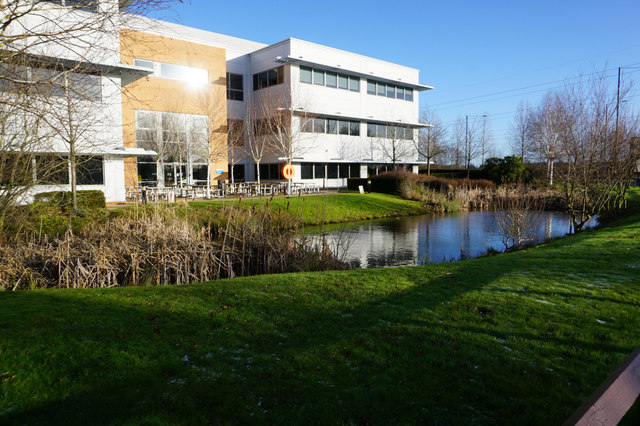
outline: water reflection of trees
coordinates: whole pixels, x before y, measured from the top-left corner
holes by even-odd
[[[377,267],[415,265],[445,262],[480,256],[491,249],[499,250],[503,248],[495,232],[495,224],[491,212],[474,212],[451,215],[428,215],[366,222],[334,228],[326,234],[327,241],[341,242],[343,249],[348,241],[345,259],[355,267]],[[570,232],[570,220],[568,216],[557,213],[542,213],[534,241],[538,243]]]

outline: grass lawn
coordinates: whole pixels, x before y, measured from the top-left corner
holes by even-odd
[[[640,342],[640,215],[633,215],[605,229],[590,231],[520,252],[434,266],[252,277],[185,286],[94,290],[52,290],[0,293],[0,424],[86,424],[90,423],[271,424],[561,424]]]
[[[263,198],[245,198],[240,201],[236,200],[226,201],[197,201],[188,203],[191,207],[198,208],[217,207],[227,204],[240,205],[264,204],[268,203],[272,208],[287,210],[296,217],[302,218],[305,225],[315,225],[323,223],[336,223],[352,221],[427,213],[422,204],[417,201],[405,200],[397,196],[378,193],[361,194],[357,193],[337,193],[306,196]]]

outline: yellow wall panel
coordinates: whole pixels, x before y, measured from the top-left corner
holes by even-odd
[[[186,41],[131,30],[121,29],[121,62],[134,66],[134,58],[204,69],[208,70],[208,84],[198,86],[186,82],[154,77],[145,77],[123,88],[123,138],[125,147],[135,147],[135,110],[141,110],[206,115],[210,118],[209,137],[212,154],[212,180],[226,179],[228,162],[226,150],[227,146],[226,75],[226,54],[224,49],[204,45]],[[131,186],[138,185],[137,170],[135,158],[125,162],[125,184]],[[216,169],[222,169],[226,172],[221,175],[214,174]]]

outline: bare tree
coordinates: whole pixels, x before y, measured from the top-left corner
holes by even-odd
[[[490,153],[493,153],[493,145],[492,134],[491,130],[490,125],[487,121],[488,114],[486,112],[482,117],[482,122],[481,141],[480,145],[481,165],[485,163],[485,159],[491,156]]]
[[[550,164],[550,182],[553,177],[553,162],[559,158],[558,177],[562,184],[564,197],[575,231],[580,231],[590,219],[601,212],[621,206],[624,189],[632,175],[633,166],[638,160],[638,151],[633,142],[637,136],[637,116],[618,114],[620,102],[628,91],[627,87],[612,94],[606,83],[606,75],[601,75],[592,79],[568,85],[562,92],[547,94],[543,103],[536,111],[533,128],[538,139],[537,143],[540,150]]]
[[[233,184],[235,180],[234,173],[234,169],[236,165],[246,157],[245,143],[244,132],[245,134],[244,122],[241,120],[233,120],[229,119],[227,124],[228,156],[229,164],[230,168],[229,172],[230,176],[230,180]]]
[[[521,248],[532,242],[540,223],[542,210],[541,206],[533,201],[523,197],[513,196],[506,198],[493,214],[497,234],[505,248],[505,251],[513,250]]]
[[[260,136],[265,137],[271,151],[288,164],[292,164],[294,159],[303,155],[312,148],[312,133],[305,132],[303,126],[307,122],[314,120],[314,116],[307,113],[300,100],[294,107],[291,102],[291,94],[275,91],[263,91],[266,93],[260,93],[254,105],[257,109],[258,115],[255,121],[255,130]],[[291,182],[289,178],[287,193],[291,195]]]
[[[4,69],[13,71],[0,73],[0,106],[1,122],[17,121],[23,129],[24,142],[3,146],[2,157],[20,162],[28,155],[34,156],[39,153],[64,154],[67,162],[73,199],[73,208],[77,209],[76,189],[78,152],[92,153],[89,142],[95,143],[99,125],[105,122],[93,119],[103,100],[93,90],[106,71],[96,64],[117,64],[119,60],[118,34],[123,20],[150,10],[163,8],[171,4],[173,0],[98,1],[94,0],[49,2],[41,1],[5,0],[0,3],[0,63]],[[32,182],[27,179],[8,181],[24,183],[23,189],[5,188],[1,196],[12,194],[7,199],[15,203],[17,193],[27,194],[35,185],[48,182],[42,172],[45,168],[43,161],[37,162]],[[14,137],[4,133],[0,138],[5,141]],[[10,131],[11,126],[4,126],[1,131]],[[22,154],[16,155],[16,146],[20,147]],[[20,93],[23,87],[30,87],[26,92]],[[62,174],[64,168],[57,173]]]
[[[416,148],[420,156],[426,160],[427,164],[427,175],[431,175],[431,164],[445,154],[446,148],[445,142],[446,136],[446,129],[442,124],[441,120],[433,113],[425,109],[421,115],[421,121],[429,125],[429,127],[420,130],[416,144]]]
[[[206,149],[200,153],[201,158],[206,158],[207,168],[207,196],[210,196],[212,166],[218,162],[224,160],[226,169],[226,162],[232,158],[228,157],[230,152],[228,140],[229,136],[228,120],[227,118],[226,89],[220,86],[216,86],[202,93],[199,102],[201,109],[208,118],[206,144],[198,144]],[[238,151],[234,146],[233,155],[237,155]],[[233,181],[233,176],[231,175],[231,181]],[[233,137],[237,137],[234,133]]]
[[[521,102],[518,107],[510,128],[510,146],[513,154],[519,156],[526,163],[529,159],[529,154],[531,150],[531,144],[530,140],[531,134],[531,114],[529,105],[523,102]]]
[[[245,155],[253,161],[256,165],[256,179],[259,185],[261,181],[260,168],[260,164],[266,153],[270,145],[270,135],[263,126],[258,127],[258,123],[262,123],[261,118],[269,115],[264,106],[260,103],[256,104],[252,97],[251,102],[247,101],[246,104],[244,124],[244,134],[246,139],[244,144],[245,150]]]
[[[417,160],[418,154],[416,147],[414,132],[412,128],[392,124],[384,126],[386,129],[386,136],[379,134],[377,138],[377,149],[381,155],[384,162],[391,163],[393,170],[398,170],[399,164]]]
[[[465,168],[467,171],[467,179],[470,174],[470,169],[473,161],[477,159],[478,156],[482,154],[482,123],[477,120],[477,117],[472,117],[470,121],[467,115],[464,122],[464,141],[463,156]],[[459,127],[463,126],[461,122],[458,126]]]
[[[542,160],[546,161],[547,167],[547,176],[549,185],[553,185],[554,173],[554,166],[556,162],[562,155],[560,136],[563,129],[566,131],[566,126],[572,125],[564,117],[564,122],[559,98],[557,94],[549,93],[545,95],[541,104],[538,108],[532,110],[529,123],[530,136],[534,150]]]

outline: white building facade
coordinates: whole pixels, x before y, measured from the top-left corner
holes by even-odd
[[[70,189],[71,164],[68,160],[72,151],[77,158],[76,190],[101,190],[108,202],[125,201],[124,157],[140,155],[140,150],[125,149],[122,142],[122,87],[148,74],[145,70],[120,64],[119,31],[123,15],[120,9],[125,3],[115,0],[95,0],[84,2],[65,0],[24,2],[23,10],[18,9],[14,14],[17,18],[8,27],[6,37],[10,42],[8,52],[3,55],[5,75],[19,74],[19,78],[9,78],[4,81],[0,95],[9,101],[27,93],[15,82],[24,79],[29,86],[39,87],[38,91],[25,95],[32,97],[24,111],[25,122],[37,121],[38,114],[46,114],[46,126],[39,124],[40,142],[31,144],[26,148],[33,153],[33,173],[36,180],[43,165],[53,161],[61,162],[60,171],[52,174],[24,194],[20,202],[29,202],[35,193]],[[2,150],[11,150],[12,142],[3,135]],[[24,33],[27,28],[31,36],[25,38]]]
[[[52,138],[34,154],[56,154],[63,160],[71,155],[70,139],[74,139],[74,153],[83,159],[84,168],[77,181],[77,190],[96,189],[104,192],[107,202],[125,202],[125,182],[141,182],[139,159],[137,177],[128,177],[126,157],[150,157],[151,152],[142,146],[133,147],[123,142],[123,100],[127,85],[153,73],[141,65],[126,65],[121,61],[121,30],[132,30],[225,50],[226,62],[226,83],[211,81],[211,85],[222,84],[227,99],[229,170],[219,176],[238,181],[280,181],[282,167],[290,162],[296,170],[292,181],[310,183],[324,187],[344,187],[349,177],[362,178],[399,167],[415,171],[420,161],[415,145],[419,128],[425,126],[418,121],[419,93],[431,87],[419,84],[419,70],[292,38],[272,45],[268,45],[161,21],[121,13],[119,0],[87,1],[54,0],[36,2],[34,11],[25,15],[15,26],[16,34],[27,28],[33,29],[34,38],[27,40],[25,53],[34,60],[39,68],[63,74],[62,87],[69,88],[73,81],[80,81],[83,87],[63,91],[66,97],[52,90],[52,104],[60,103],[53,111],[61,112],[66,108],[73,108],[72,123],[59,123],[56,137]],[[275,136],[264,137],[274,116],[286,117],[287,135],[279,145],[273,143]],[[63,174],[54,182],[41,182],[30,193],[54,190],[70,190],[70,177]],[[261,138],[265,149],[258,158],[249,154],[251,142]],[[48,39],[57,27],[69,28],[68,33]],[[181,92],[162,93],[164,100],[181,97]],[[6,85],[0,85],[1,96],[12,96]],[[136,110],[136,135],[141,125]],[[48,42],[35,42],[39,35]],[[256,136],[256,129],[262,129],[261,135]],[[176,58],[175,66],[182,66]]]
[[[244,101],[229,99],[228,111],[231,119],[245,120],[247,112],[265,109],[265,105],[291,114],[291,151],[288,156],[282,149],[269,149],[262,160],[260,176],[269,180],[281,179],[279,172],[283,164],[291,161],[295,170],[294,181],[312,183],[325,187],[345,187],[347,177],[364,178],[384,171],[401,167],[416,172],[420,163],[415,143],[418,129],[426,125],[419,123],[419,92],[432,88],[419,84],[419,70],[296,39],[291,38],[251,53],[244,58],[250,69],[250,75],[243,74],[245,92]],[[253,182],[257,179],[255,161],[249,158],[244,161],[244,178]]]

